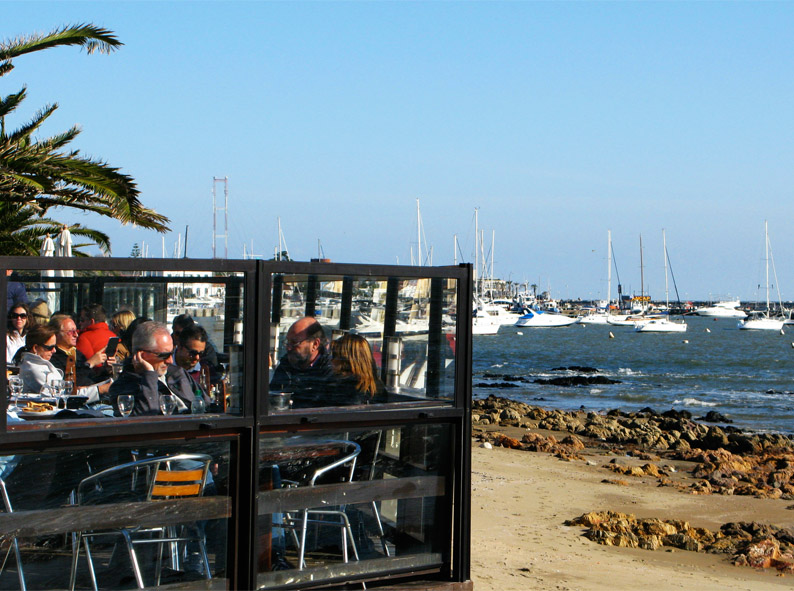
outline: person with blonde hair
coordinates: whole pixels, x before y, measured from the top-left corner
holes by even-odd
[[[118,361],[121,362],[129,356],[129,350],[122,337],[136,318],[135,314],[129,310],[119,310],[112,315],[109,328],[122,339],[118,344],[115,354]]]
[[[372,353],[369,343],[365,338],[359,335],[348,333],[331,343],[332,358],[331,363],[334,374],[335,382],[331,390],[332,404],[337,405],[368,404],[374,402],[380,402],[385,394],[385,389],[384,385],[377,375]]]

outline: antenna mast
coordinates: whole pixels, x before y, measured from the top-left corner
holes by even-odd
[[[228,258],[228,177],[218,178],[220,177],[213,177],[213,187],[212,191],[213,197],[213,237],[212,241],[213,253],[213,258],[218,258],[217,253],[216,240],[219,236],[224,238],[224,254],[223,258]],[[224,233],[219,235],[217,232],[217,215],[219,211],[224,213]],[[217,206],[217,184],[223,183],[224,203],[223,207]]]

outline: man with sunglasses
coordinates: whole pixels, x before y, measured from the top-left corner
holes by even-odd
[[[281,358],[270,382],[270,392],[282,391],[292,393],[293,408],[304,408],[320,406],[324,404],[326,389],[333,375],[330,352],[327,345],[327,339],[322,325],[313,317],[304,317],[295,322],[288,331],[285,345],[288,353]]]
[[[206,330],[202,327],[194,323],[182,329],[176,339],[178,344],[175,350],[174,355],[175,364],[187,371],[197,386],[204,390],[202,383],[201,376],[203,367],[202,360],[203,355],[207,346],[208,336]]]
[[[112,385],[108,393],[109,401],[117,409],[117,397],[122,394],[132,394],[134,398],[133,415],[161,415],[160,396],[174,394],[176,401],[175,414],[190,413],[197,395],[193,381],[185,369],[173,364],[173,342],[167,326],[158,322],[150,321],[138,325],[132,336],[132,349],[120,376]],[[212,401],[200,392],[205,408]]]

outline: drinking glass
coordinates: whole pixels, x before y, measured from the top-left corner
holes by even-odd
[[[133,409],[134,401],[134,396],[131,394],[120,394],[117,398],[117,403],[119,411],[122,417],[126,418],[129,417]],[[162,409],[162,397],[160,403]]]
[[[191,406],[191,410],[192,414],[202,414],[206,412],[204,400],[200,396],[196,396],[193,401]]]
[[[174,411],[176,407],[176,401],[174,395],[170,394],[165,395],[161,395],[159,399],[159,404],[162,414],[167,415],[171,415]]]
[[[18,376],[10,376],[8,379],[9,388],[12,397],[18,397],[22,393],[23,389],[23,383],[22,379]]]
[[[54,386],[50,383],[46,383],[41,386],[39,393],[42,398],[51,398],[55,397],[56,393]]]

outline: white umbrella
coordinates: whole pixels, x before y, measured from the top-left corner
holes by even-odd
[[[71,234],[67,226],[64,225],[55,242],[55,256],[62,257],[72,257],[72,241]],[[73,270],[63,270],[61,271],[56,271],[56,276],[69,277],[73,277]]]
[[[43,282],[39,285],[42,289],[47,290],[43,298],[47,303],[50,310],[56,310],[56,294],[52,291],[48,290],[55,290],[55,284],[51,282]],[[47,234],[40,249],[40,256],[47,257],[54,257],[55,251],[55,245],[50,235]],[[48,269],[41,272],[42,279],[54,277],[55,273],[52,269]]]

